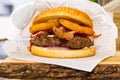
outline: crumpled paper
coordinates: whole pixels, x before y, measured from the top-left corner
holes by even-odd
[[[34,2],[32,2],[24,5],[20,7],[13,12],[11,16],[11,19],[14,25],[21,30],[20,34],[13,40],[7,41],[4,45],[4,49],[9,56],[17,59],[24,60],[39,62],[50,64],[53,64],[67,67],[80,70],[91,72],[99,62],[100,62],[104,59],[111,56],[115,54],[116,48],[115,40],[117,37],[117,29],[115,25],[111,19],[107,14],[103,8],[97,4],[92,2],[90,2],[87,0],[49,0],[37,0]],[[96,55],[91,57],[82,58],[70,59],[62,59],[48,58],[35,56],[30,53],[27,48],[28,45],[29,47],[29,41],[30,37],[29,28],[35,16],[41,11],[48,8],[58,7],[60,6],[67,6],[79,9],[85,12],[92,18],[95,32],[97,33],[95,34],[102,34],[99,38],[95,39],[95,43],[94,43],[96,47]]]

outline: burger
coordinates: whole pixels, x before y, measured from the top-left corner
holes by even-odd
[[[93,28],[93,24],[92,20],[87,13],[84,12],[74,8],[68,7],[55,7],[57,8],[52,8],[44,10],[37,15],[37,17],[35,17],[32,24],[29,29],[30,33],[31,33],[30,46],[31,47],[29,47],[32,54],[38,56],[52,58],[80,58],[92,56],[96,54],[96,49],[94,45],[94,39],[93,37],[97,37],[101,35],[98,35],[96,36]]]

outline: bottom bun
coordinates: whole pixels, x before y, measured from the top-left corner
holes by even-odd
[[[80,58],[87,57],[95,55],[96,51],[95,46],[92,46],[88,48],[79,49],[77,50],[66,49],[62,49],[58,48],[60,49],[54,48],[40,47],[36,46],[32,46],[31,49],[32,54],[38,56],[44,57],[55,58]]]

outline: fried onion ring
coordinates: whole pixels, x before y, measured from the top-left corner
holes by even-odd
[[[88,27],[86,26],[82,26],[76,23],[74,23],[68,20],[64,19],[59,19],[59,23],[68,29],[75,31],[77,33],[83,34],[92,35],[94,34],[94,32],[93,28]]]
[[[47,30],[52,29],[53,26],[57,26],[61,25],[57,22],[46,22],[44,23],[34,24],[29,28],[31,29],[29,29],[31,33],[34,33],[41,30],[42,31],[43,30]]]

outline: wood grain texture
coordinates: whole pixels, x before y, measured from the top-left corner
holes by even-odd
[[[118,29],[118,38],[116,40],[116,49],[120,51],[120,12],[114,12],[113,16],[113,20],[115,23]]]
[[[24,79],[31,80],[31,79],[34,80],[42,80],[40,79],[45,80],[119,80],[120,78],[120,57],[114,56],[115,57],[110,57],[104,60],[95,67],[95,69],[91,72],[87,72],[79,70],[77,70],[65,67],[55,65],[40,63],[35,62],[25,61],[18,60],[11,58],[10,57],[5,60],[3,61],[5,62],[0,63],[0,77],[11,78],[21,79],[24,80]]]

